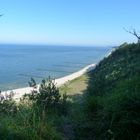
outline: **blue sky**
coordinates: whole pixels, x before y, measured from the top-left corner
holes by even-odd
[[[0,13],[4,14],[0,19],[0,43],[9,43],[32,44],[50,44],[77,45],[97,45],[101,46],[108,45],[118,45],[126,41],[129,42],[134,42],[137,40],[133,36],[127,33],[123,29],[123,27],[130,29],[133,27],[140,31],[140,20],[139,16],[140,12],[139,8],[140,4],[140,0],[0,0]]]

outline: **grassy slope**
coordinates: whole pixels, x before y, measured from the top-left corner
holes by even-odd
[[[88,91],[88,95],[86,99],[85,108],[85,115],[79,124],[84,124],[84,126],[80,126],[76,128],[77,132],[77,139],[87,139],[91,140],[95,139],[104,140],[115,139],[122,140],[126,139],[135,140],[140,139],[140,132],[139,134],[140,126],[140,45],[136,44],[130,44],[125,46],[121,46],[108,57],[101,61],[94,71],[93,71],[91,75],[91,79],[89,83]]]
[[[77,78],[74,80],[70,81],[61,87],[60,90],[61,93],[65,93],[66,92],[69,98],[69,100],[74,100],[75,102],[74,98],[75,99],[79,101],[80,98],[77,97],[81,97],[84,92],[86,92],[88,85],[88,80],[89,78],[87,74],[82,75],[81,77]]]
[[[119,48],[115,51],[107,58],[106,58],[102,61],[100,63],[93,73],[93,78],[94,76],[92,83],[94,83],[90,88],[94,94],[100,95],[105,94],[112,92],[112,89],[116,87],[119,82],[123,80],[130,79],[134,78],[134,76],[139,76],[140,72],[140,47],[139,45],[132,44],[125,46],[123,48],[123,46]]]
[[[107,58],[100,62],[96,69],[91,73],[82,76],[68,83],[64,86],[59,89],[61,93],[67,92],[69,102],[68,111],[68,115],[54,118],[55,125],[57,129],[63,136],[64,140],[90,140],[97,139],[101,140],[120,139],[118,140],[125,139],[135,140],[140,139],[139,129],[140,131],[140,46],[136,44],[132,44],[128,45],[122,46],[115,51]],[[84,92],[88,96],[82,96]]]
[[[84,98],[83,94],[86,93],[88,84],[89,76],[86,74],[78,78],[67,83],[63,86],[60,88],[60,92],[63,93],[67,92],[68,100],[70,102],[69,107],[69,111],[68,115],[64,117],[61,123],[62,123],[62,127],[64,136],[66,140],[74,140],[76,136],[75,135],[75,128],[78,124],[76,123],[79,122],[78,120],[83,118],[84,115],[82,114],[83,106],[83,102]]]
[[[107,139],[105,140],[116,139],[130,139],[134,140],[140,139],[140,133],[139,135],[140,125],[140,46],[136,44],[128,44],[130,45],[121,46],[116,50],[107,58],[101,61],[94,71],[83,78],[82,77],[74,81],[70,82],[68,87],[64,88],[68,93],[77,95],[78,91],[77,90],[81,93],[86,90],[88,84],[88,90],[86,98],[80,98],[87,101],[80,103],[74,103],[72,107],[71,115],[69,119],[73,120],[73,128],[75,132],[74,137],[75,140],[86,140],[84,139],[90,140],[97,139],[101,140]],[[86,81],[86,85],[84,86],[84,90],[81,88],[82,80]]]

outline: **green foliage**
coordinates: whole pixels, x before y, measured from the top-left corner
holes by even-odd
[[[140,139],[140,132],[139,134],[140,126],[140,84],[140,77],[134,77],[130,80],[125,80],[122,82],[118,83],[116,89],[114,89],[113,94],[109,97],[107,97],[107,104],[105,101],[103,111],[108,114],[104,114],[104,115],[108,121],[107,124],[106,124],[113,133],[115,139],[132,139],[132,140],[136,139]]]
[[[17,107],[15,102],[12,98],[14,94],[13,92],[9,92],[11,93],[9,95],[5,94],[5,98],[4,95],[1,94],[1,90],[0,92],[0,115],[5,114],[10,115],[14,115],[17,111]]]
[[[5,100],[2,102],[0,102],[0,115],[5,114],[10,115],[14,115],[17,111],[17,107],[14,101],[12,100]]]
[[[140,90],[140,78],[136,77],[132,78],[134,79],[129,80],[125,80],[118,83],[116,88],[112,91],[112,94],[100,97],[96,96],[91,97],[94,98],[98,101],[89,103],[92,106],[94,103],[97,107],[92,109],[94,110],[89,110],[89,108],[85,111],[88,113],[89,117],[89,122],[93,124],[93,129],[97,139],[113,139],[126,140],[124,139],[136,140],[140,138],[139,132],[140,126],[140,94],[139,96]]]
[[[43,79],[40,85],[39,89],[38,91],[37,86],[35,81],[32,77],[31,80],[29,83],[31,87],[32,86],[33,88],[32,93],[24,96],[26,100],[26,98],[27,98],[32,101],[34,105],[39,107],[44,110],[51,110],[52,112],[52,109],[59,112],[66,114],[67,110],[67,97],[66,93],[62,95],[63,94],[60,94],[59,90],[56,86],[54,81],[50,79],[50,76],[47,80]]]
[[[30,87],[32,87],[36,88],[36,83],[34,79],[32,78],[30,79],[32,80],[28,82]]]
[[[4,115],[0,117],[1,120],[0,125],[0,139],[9,140],[47,140],[61,140],[63,139],[61,134],[60,134],[52,123],[47,120],[48,116],[45,111],[39,112],[41,111],[37,111],[37,107],[36,109],[32,107],[25,107],[25,105],[19,106],[19,108],[20,108],[14,117],[10,116]]]
[[[76,127],[76,131],[77,131],[76,135],[78,135],[79,139],[86,139],[90,140],[94,139],[105,140],[136,140],[140,139],[140,132],[139,134],[140,126],[140,44],[125,44],[116,49],[111,55],[100,62],[96,68],[91,74],[92,77],[90,81],[84,109],[85,115],[79,124],[84,124],[83,127]]]
[[[67,114],[67,95],[65,94],[61,97],[59,90],[55,85],[53,81],[49,78],[48,80],[43,80],[38,91],[36,83],[32,77],[29,85],[33,87],[32,93],[28,95],[25,95],[23,99],[17,104],[10,98],[5,99],[0,102],[0,139],[9,140],[59,140],[63,140],[63,136],[60,131],[58,131],[60,123],[58,126],[57,122],[61,122],[61,118],[63,118],[63,116]]]

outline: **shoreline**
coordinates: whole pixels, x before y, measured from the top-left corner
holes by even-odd
[[[88,65],[80,70],[71,74],[65,76],[54,80],[55,83],[57,87],[59,87],[63,85],[69,81],[73,80],[81,76],[86,73],[91,71],[94,70],[97,64],[91,64],[89,65]],[[14,94],[12,98],[15,100],[19,100],[24,94],[30,94],[33,89],[32,87],[23,87],[25,88],[21,88],[10,90],[4,91],[0,93],[4,96],[5,99],[5,96],[10,95],[11,93],[15,93]],[[38,83],[37,87],[39,88],[40,83],[39,85]]]

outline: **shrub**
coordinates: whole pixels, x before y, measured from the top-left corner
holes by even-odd
[[[17,107],[15,101],[12,100],[8,101],[10,100],[5,100],[2,102],[0,102],[0,115],[5,114],[10,115],[14,115],[17,111]]]
[[[1,90],[0,92],[0,115],[5,114],[10,115],[14,115],[17,111],[17,107],[15,102],[12,98],[14,94],[13,92],[9,92],[11,93],[9,95],[5,94],[5,98],[4,95],[1,94]]]
[[[50,79],[50,76],[47,80],[43,79],[39,87],[40,88],[36,88],[39,86],[37,86],[35,81],[32,77],[31,80],[29,83],[29,85],[33,87],[33,89],[31,93],[31,94],[26,95],[24,96],[24,100],[26,99],[30,101],[34,104],[34,107],[40,107],[41,110],[47,110],[53,112],[51,111],[56,111],[60,114],[65,114],[65,115],[69,112],[67,111],[68,107],[67,102],[67,97],[66,93],[62,94],[59,92],[59,88],[56,87],[55,81]]]

